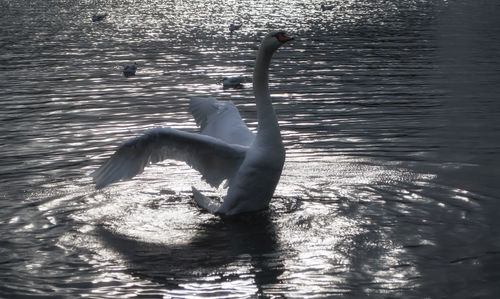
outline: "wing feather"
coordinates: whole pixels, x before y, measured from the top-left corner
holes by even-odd
[[[117,181],[130,179],[142,172],[147,165],[169,159],[183,161],[201,173],[204,180],[214,187],[218,187],[223,180],[232,178],[241,164],[245,156],[247,147],[227,143],[214,137],[180,131],[170,128],[156,128],[147,131],[141,136],[127,140],[105,163],[92,174],[97,189],[99,189]]]
[[[251,144],[255,138],[254,133],[249,130],[235,105],[229,101],[219,101],[214,98],[192,98],[190,101],[190,111],[193,115],[197,124],[200,126],[201,134],[211,136],[222,140],[231,144],[237,144],[247,146]]]

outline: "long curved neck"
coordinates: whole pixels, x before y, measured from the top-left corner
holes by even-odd
[[[274,51],[267,50],[263,45],[261,45],[257,56],[256,63],[253,75],[253,89],[257,107],[258,125],[258,130],[257,135],[258,139],[263,137],[271,140],[278,139],[281,144],[281,138],[277,118],[273,108],[270,95],[268,82],[269,80],[269,68],[272,56]]]

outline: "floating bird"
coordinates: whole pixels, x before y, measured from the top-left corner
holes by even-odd
[[[293,38],[282,31],[266,35],[259,48],[253,75],[253,87],[257,109],[258,130],[256,135],[248,129],[236,107],[232,102],[219,101],[213,98],[193,98],[190,102],[190,110],[201,129],[201,134],[184,132],[168,127],[161,127],[148,130],[142,135],[128,140],[100,167],[91,175],[98,189],[120,180],[129,179],[142,172],[147,165],[167,159],[174,159],[183,161],[201,173],[204,180],[214,187],[219,186],[226,179],[227,193],[222,202],[206,197],[193,187],[194,201],[202,208],[217,215],[228,216],[241,213],[261,210],[267,208],[280,178],[285,158],[285,151],[276,115],[273,108],[269,91],[268,78],[269,67],[273,53],[282,45]]]
[[[322,11],[331,10],[333,10],[334,6],[332,5],[326,5],[322,4],[321,7]]]
[[[242,24],[230,24],[229,26],[229,30],[232,35],[233,31],[239,30],[242,26]]]
[[[95,22],[103,20],[104,18],[108,16],[108,14],[106,13],[102,14],[94,14],[92,17],[92,21]]]
[[[123,72],[124,76],[127,77],[134,76],[136,72],[137,68],[137,63],[134,62],[132,65],[132,63],[124,65]]]
[[[234,88],[238,89],[243,87],[242,83],[245,81],[243,76],[237,76],[235,77],[225,77],[222,79],[223,89]]]

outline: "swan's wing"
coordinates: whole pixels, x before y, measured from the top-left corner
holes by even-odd
[[[207,97],[205,98],[190,98],[190,104],[189,109],[194,118],[197,125],[200,126],[202,132],[207,125],[209,115],[216,114],[219,108],[220,102],[213,98]]]
[[[213,137],[179,131],[171,128],[156,128],[147,131],[141,136],[127,140],[105,163],[92,174],[97,189],[99,189],[117,181],[129,179],[142,172],[146,165],[168,159],[183,161],[201,173],[203,177],[210,185],[217,187],[225,179],[231,179],[245,157],[246,147],[235,145],[230,145]]]
[[[190,102],[190,111],[193,115],[197,124],[200,126],[201,134],[208,135],[222,140],[230,144],[237,144],[247,146],[251,144],[255,138],[255,134],[250,131],[241,117],[240,113],[232,102],[218,101],[214,98],[192,98]]]

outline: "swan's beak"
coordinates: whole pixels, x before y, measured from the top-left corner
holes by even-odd
[[[293,40],[294,38],[285,33],[280,33],[277,37],[279,41],[283,43]]]

